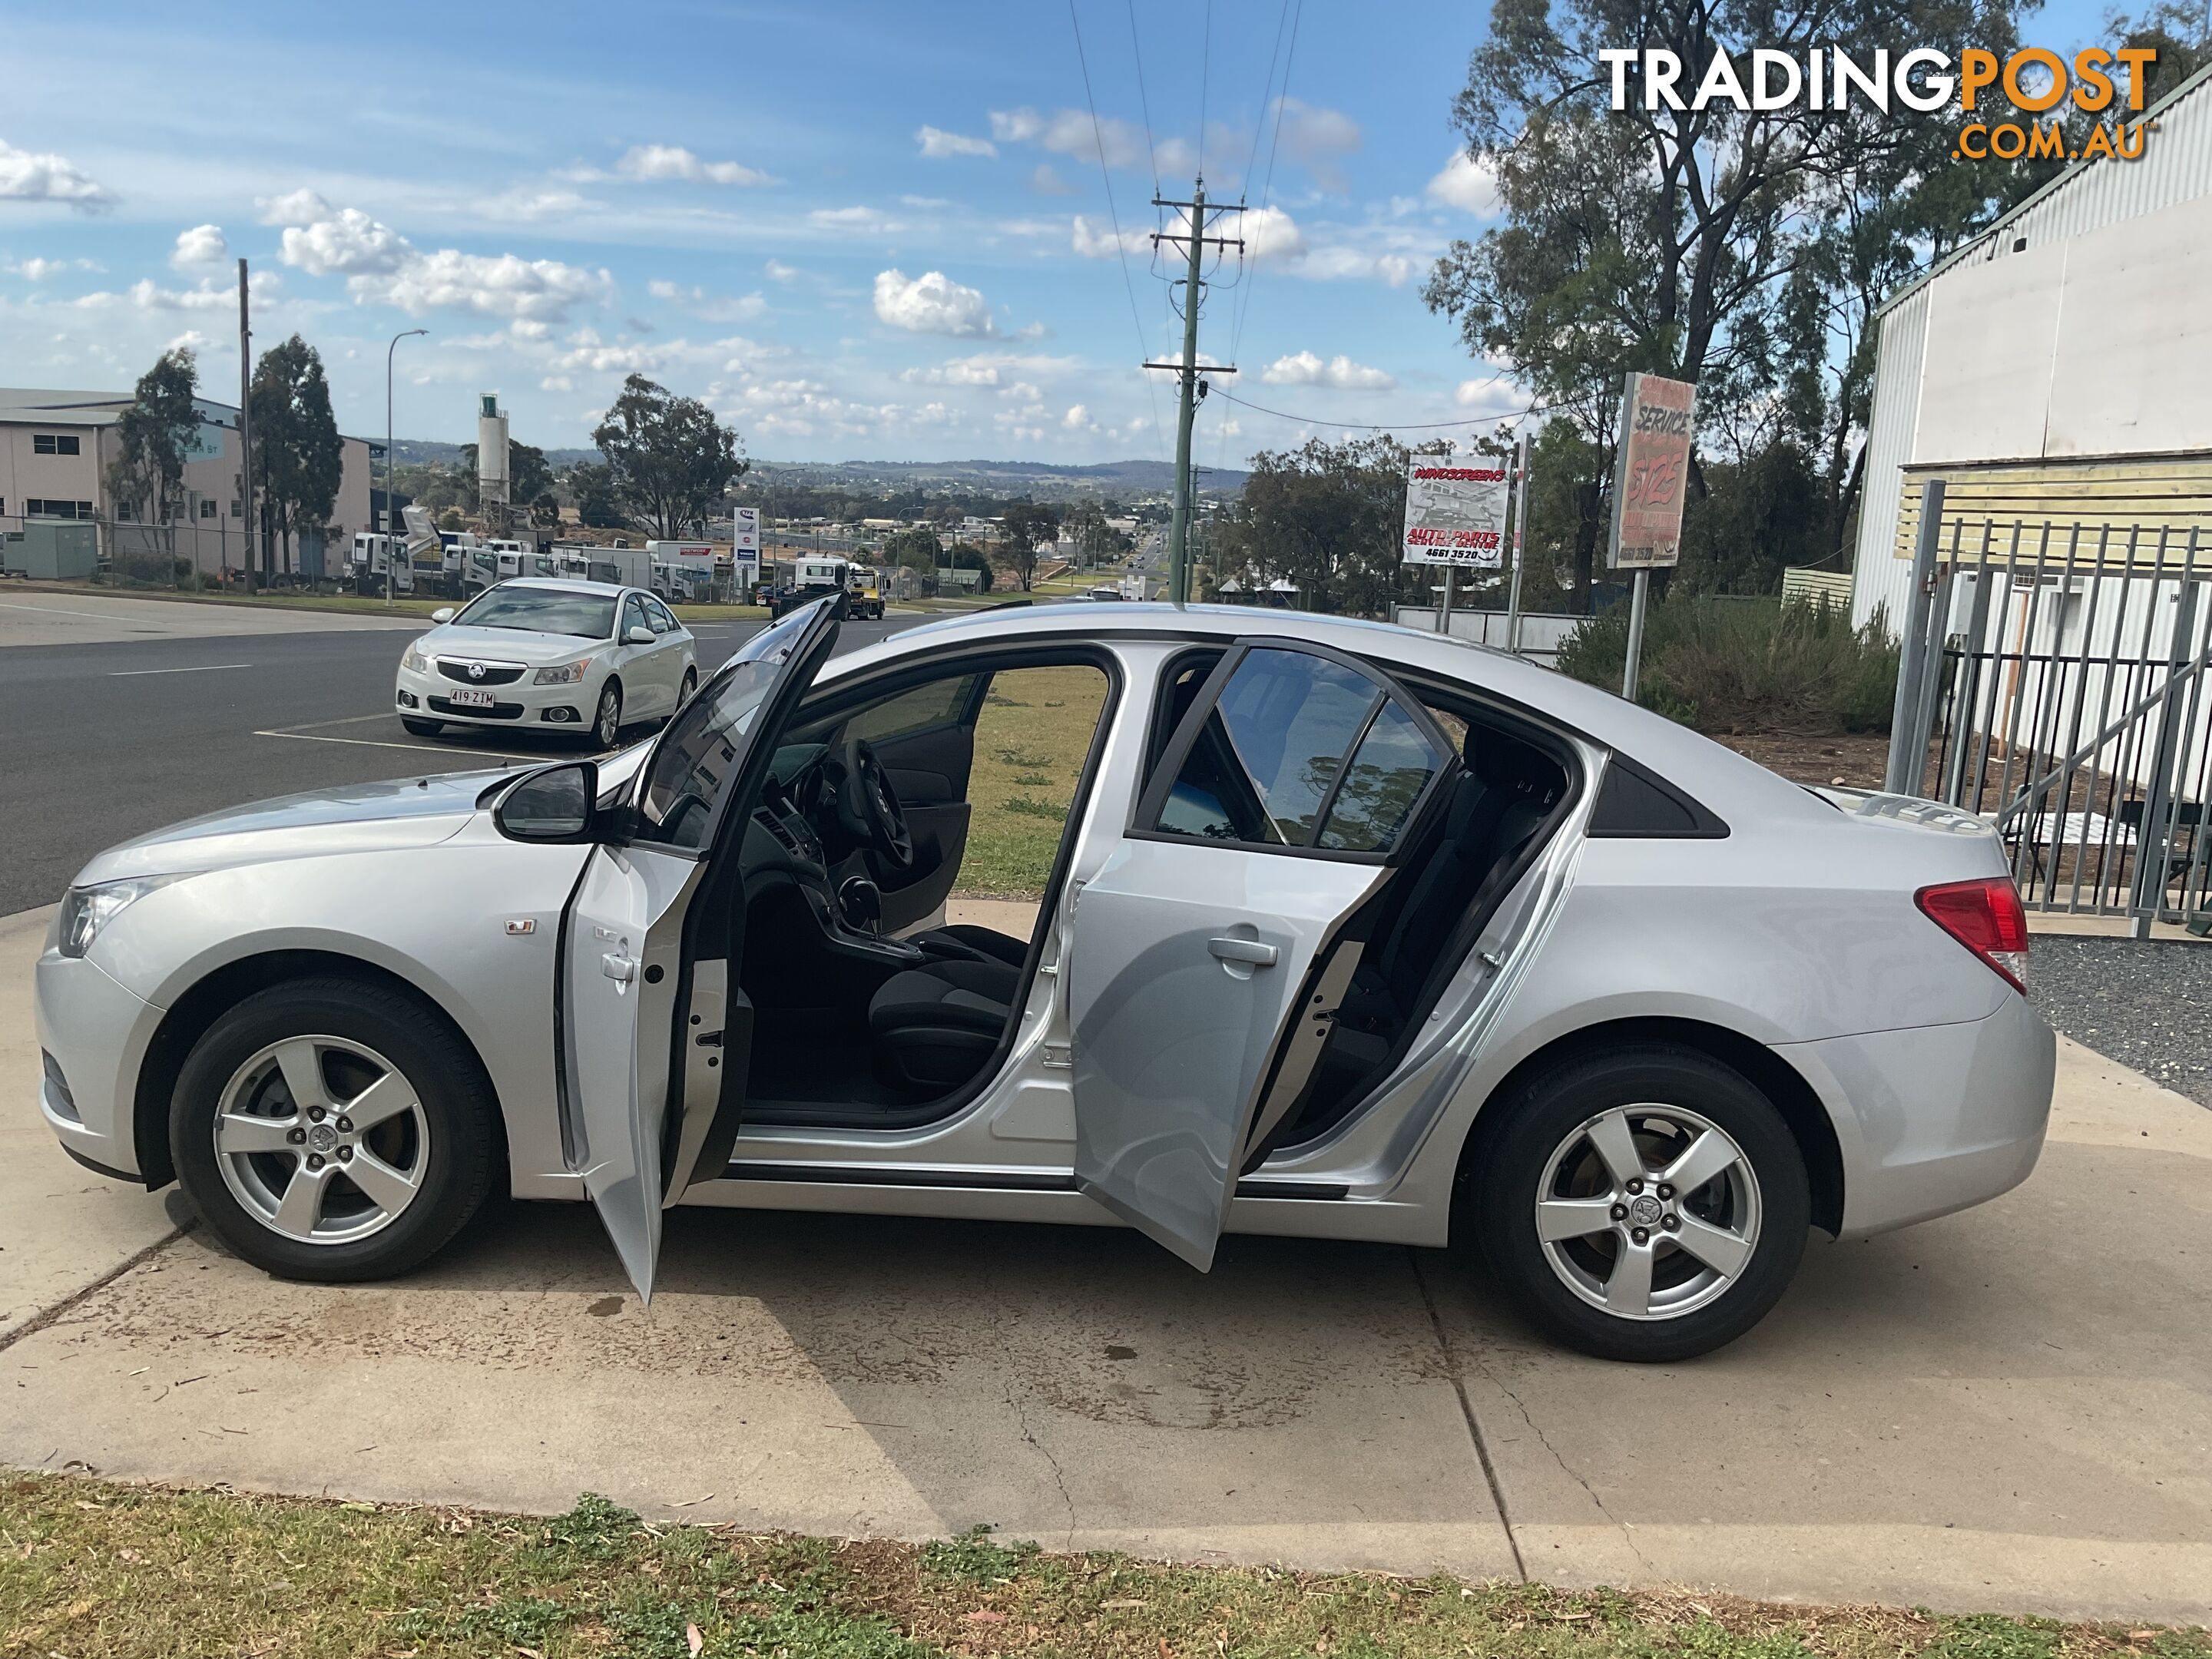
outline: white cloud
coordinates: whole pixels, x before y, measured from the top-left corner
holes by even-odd
[[[210,277],[191,289],[166,289],[149,279],[142,279],[121,294],[100,290],[82,295],[70,303],[78,309],[101,310],[123,302],[145,312],[213,311],[234,308],[237,301],[235,286],[218,284]],[[273,273],[264,273],[255,278],[254,296],[257,301],[274,300],[282,291],[281,280]]]
[[[40,257],[33,257],[19,261],[0,258],[0,272],[19,275],[33,283],[40,283],[73,270],[93,271],[101,270],[105,268],[90,259],[50,259]]]
[[[781,283],[789,283],[803,275],[798,268],[770,258],[764,264],[763,271],[768,277]]]
[[[544,377],[540,382],[540,387],[543,391],[566,392],[573,390],[573,381],[569,376],[563,374]]]
[[[1485,218],[1495,215],[1499,206],[1494,168],[1474,161],[1466,151],[1455,152],[1441,170],[1428,181],[1425,192],[1431,201]]]
[[[1143,130],[1130,122],[1107,117],[1095,122],[1089,112],[1065,107],[1048,116],[1030,106],[990,112],[993,137],[1000,143],[1034,143],[1047,150],[1095,164],[1102,157],[1109,167],[1133,168],[1147,160]]]
[[[256,198],[256,205],[260,213],[260,222],[269,225],[295,225],[314,223],[331,218],[334,211],[330,203],[317,191],[304,188],[272,198]]]
[[[678,307],[706,320],[722,323],[751,320],[761,315],[768,309],[764,297],[757,292],[744,296],[715,295],[699,287],[685,288],[666,280],[653,280],[648,283],[648,292],[655,298]]]
[[[574,304],[606,304],[614,298],[615,286],[611,274],[603,269],[596,271],[550,259],[526,260],[515,255],[482,256],[446,248],[427,255],[411,254],[394,270],[352,276],[348,285],[357,299],[392,305],[412,314],[435,308],[459,309],[494,316],[557,322]]]
[[[898,228],[897,222],[877,209],[866,206],[853,206],[838,209],[817,209],[809,212],[810,222],[820,228],[884,233]]]
[[[1241,422],[1233,418],[1228,418],[1219,422],[1216,429],[1219,436],[1231,438],[1240,436],[1242,433]]]
[[[172,267],[179,270],[219,264],[228,258],[229,251],[223,233],[219,226],[208,222],[179,233],[169,261]]]
[[[1454,404],[1464,408],[1501,403],[1510,404],[1517,401],[1517,390],[1501,374],[1480,380],[1469,380],[1459,383],[1454,392]]]
[[[1133,229],[1121,232],[1118,241],[1111,227],[1096,224],[1085,216],[1078,215],[1073,217],[1072,245],[1074,252],[1084,258],[1113,258],[1118,252],[1142,253],[1149,250],[1149,234]]]
[[[538,323],[559,322],[576,303],[611,303],[616,289],[611,274],[549,259],[526,260],[514,255],[479,255],[448,248],[425,253],[396,231],[356,208],[336,210],[313,191],[300,191],[262,204],[269,214],[319,209],[323,216],[307,223],[287,224],[280,240],[282,262],[316,276],[343,275],[356,301],[388,304],[414,314],[440,307]]]
[[[0,139],[0,200],[61,203],[84,211],[95,210],[109,203],[109,192],[60,154],[22,150]]]
[[[1350,246],[1336,246],[1311,251],[1299,266],[1299,274],[1314,280],[1376,279],[1392,288],[1402,287],[1417,270],[1416,261],[1405,255],[1395,253],[1370,254]]]
[[[1279,142],[1284,153],[1306,167],[1322,188],[1337,192],[1346,188],[1347,183],[1338,160],[1357,150],[1362,143],[1361,130],[1352,118],[1334,109],[1309,105],[1294,97],[1279,97],[1273,109],[1279,122]]]
[[[911,281],[899,270],[880,271],[874,282],[873,302],[876,317],[887,325],[911,331],[965,337],[986,337],[995,331],[988,301],[978,290],[964,286],[933,270]]]
[[[493,220],[531,222],[577,213],[599,205],[576,191],[566,189],[520,186],[473,202],[472,211]]]
[[[1065,431],[1080,434],[1094,432],[1099,429],[1097,422],[1092,418],[1086,405],[1079,403],[1069,406],[1061,419],[1060,425]]]
[[[676,180],[739,185],[756,185],[771,182],[769,174],[732,161],[706,161],[684,147],[657,144],[634,146],[616,162],[616,172],[628,178],[652,181]]]
[[[915,134],[923,156],[931,160],[963,156],[996,157],[997,148],[990,140],[951,132],[925,124]]]
[[[279,256],[283,262],[317,276],[390,273],[416,253],[404,237],[358,209],[349,208],[308,223],[288,225],[282,235]],[[328,212],[328,205],[317,198],[314,203]],[[303,192],[284,200],[297,204]]]
[[[1356,363],[1342,354],[1325,362],[1310,349],[1278,359],[1263,372],[1262,380],[1271,384],[1317,386],[1346,390],[1383,390],[1395,386],[1395,378],[1382,370]]]
[[[1246,211],[1242,216],[1242,227],[1235,233],[1244,240],[1246,258],[1271,259],[1292,258],[1304,254],[1307,246],[1304,233],[1287,212],[1278,207],[1269,206]]]
[[[1028,377],[1037,380],[1054,380],[1078,373],[1083,366],[1076,358],[1001,351],[979,353],[933,365],[904,370],[900,378],[909,384],[997,388]]]
[[[1030,175],[1029,186],[1035,193],[1050,196],[1063,196],[1074,193],[1074,187],[1066,182],[1049,162],[1040,162]]]

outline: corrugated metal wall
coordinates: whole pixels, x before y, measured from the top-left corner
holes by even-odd
[[[1899,624],[1910,582],[1910,568],[1892,566],[1889,531],[1899,515],[1903,465],[1911,459],[1916,430],[1929,308],[1929,289],[1924,283],[1882,314],[1856,553],[1851,617],[1855,626],[1863,625],[1878,610],[1884,611],[1893,629]]]
[[[1881,605],[1893,620],[1900,612],[1910,580],[1908,565],[1894,557],[1905,464],[1945,459],[1914,454],[1931,288],[1952,268],[2008,257],[2022,239],[2032,250],[2099,230],[2212,192],[2212,67],[2197,73],[2144,118],[2156,121],[2141,161],[2099,160],[2071,169],[1899,295],[1882,314],[1861,517],[1854,565],[1853,621],[1862,623]],[[2081,516],[2071,506],[2063,516]]]

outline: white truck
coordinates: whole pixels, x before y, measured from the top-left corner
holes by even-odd
[[[397,594],[411,594],[415,588],[415,573],[407,554],[407,539],[386,533],[356,532],[348,556],[347,576],[357,593],[381,597],[389,580]]]

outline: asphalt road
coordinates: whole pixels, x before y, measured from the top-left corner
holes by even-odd
[[[574,752],[557,738],[504,732],[427,740],[409,737],[390,710],[393,673],[408,631],[336,629],[319,615],[301,615],[298,631],[204,635],[213,608],[137,600],[131,639],[83,644],[19,643],[0,649],[0,826],[8,843],[0,861],[0,916],[58,901],[73,874],[95,853],[119,841],[187,817],[285,793],[403,775],[465,769]],[[709,672],[763,624],[696,625],[702,672]],[[838,649],[858,648],[926,617],[846,623]],[[258,612],[247,619],[264,630],[272,617]]]

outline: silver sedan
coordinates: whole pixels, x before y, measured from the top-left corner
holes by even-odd
[[[46,1119],[81,1162],[150,1187],[175,1180],[232,1248],[276,1274],[335,1281],[404,1273],[446,1247],[492,1192],[595,1203],[632,1281],[650,1295],[665,1207],[678,1203],[1133,1226],[1203,1271],[1227,1232],[1473,1247],[1490,1273],[1558,1340],[1620,1359],[1674,1360],[1731,1340],[1782,1297],[1814,1231],[1850,1238],[1980,1203],[2025,1179],[2039,1157],[2052,1086],[2054,1037],[2027,1000],[2025,921],[1998,842],[1979,820],[1917,799],[1801,787],[1640,708],[1526,663],[1445,638],[1315,616],[1127,604],[986,614],[919,628],[831,662],[836,619],[815,605],[757,635],[652,739],[614,757],[325,792],[183,823],[101,854],[72,886],[36,973]],[[1015,810],[989,775],[1018,780],[1043,891],[1032,921],[1001,930],[944,923],[981,808]],[[1060,772],[1041,748],[1047,719],[1072,732]]]

